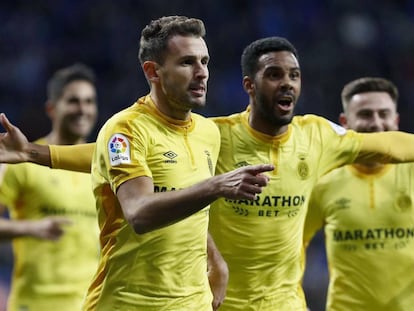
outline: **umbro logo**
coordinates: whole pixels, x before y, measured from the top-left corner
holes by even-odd
[[[347,198],[342,197],[342,198],[337,199],[334,203],[335,205],[335,209],[341,210],[342,209],[348,209],[350,208],[351,200]]]
[[[235,167],[238,168],[246,166],[249,166],[250,164],[246,161],[242,161],[237,163],[236,162]]]
[[[177,161],[173,159],[176,158],[178,155],[172,151],[168,151],[163,154],[166,158],[169,158],[166,160],[164,160],[164,163],[177,163]]]

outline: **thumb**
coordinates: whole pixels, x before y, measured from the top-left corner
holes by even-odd
[[[8,119],[4,113],[1,113],[0,116],[0,122],[6,131],[9,132],[13,129],[13,126]]]

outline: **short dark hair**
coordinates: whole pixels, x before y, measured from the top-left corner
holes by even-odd
[[[341,93],[341,97],[344,113],[352,97],[356,94],[364,93],[369,92],[385,92],[389,94],[392,100],[395,104],[397,106],[399,96],[399,92],[397,88],[394,83],[389,80],[383,78],[375,77],[364,77],[352,81],[346,84],[343,89]]]
[[[258,59],[264,54],[271,52],[288,51],[295,55],[296,58],[298,58],[298,54],[296,48],[286,39],[282,37],[267,37],[255,41],[248,45],[244,50],[241,57],[241,64],[243,77],[244,76],[254,77],[258,70]]]
[[[183,16],[165,16],[152,21],[142,30],[141,35],[139,53],[138,57],[141,64],[149,60],[155,61],[162,64],[164,60],[164,56],[167,49],[168,41],[172,36],[179,35],[186,36],[205,37],[205,28],[204,24],[201,20],[194,18],[190,18]]]
[[[62,96],[64,87],[71,82],[80,80],[88,82],[95,86],[96,80],[95,75],[92,69],[85,65],[80,63],[76,63],[76,64],[63,68],[55,72],[49,80],[47,84],[47,95],[49,101],[54,102],[58,100]]]

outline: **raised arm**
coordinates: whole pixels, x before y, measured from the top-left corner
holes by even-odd
[[[355,161],[361,163],[372,162],[391,163],[414,162],[414,135],[408,133],[397,131],[385,131],[387,132],[365,133],[361,134],[363,138],[360,152]]]
[[[7,163],[15,163],[30,162],[49,167],[74,171],[85,172],[89,173],[91,169],[91,162],[93,153],[96,143],[71,145],[40,145],[28,142],[26,136],[21,132],[19,128],[13,125],[7,118],[4,113],[0,113],[0,123],[7,132],[0,133],[0,162]]]
[[[208,205],[213,201],[220,197],[225,197],[231,199],[239,199],[254,200],[256,194],[261,193],[263,187],[267,185],[269,178],[262,173],[275,169],[273,165],[265,164],[243,167],[224,174],[214,176],[206,180],[184,189],[175,191],[163,192],[154,193],[154,186],[151,178],[144,176],[138,177],[127,181],[118,188],[117,195],[125,217],[137,233],[142,234],[173,223],[183,219],[193,214]]]
[[[46,166],[51,166],[50,152],[48,146],[34,144],[29,142],[24,134],[8,120],[4,113],[0,113],[0,123],[7,132],[0,133],[0,162],[7,163],[14,163],[31,162]]]

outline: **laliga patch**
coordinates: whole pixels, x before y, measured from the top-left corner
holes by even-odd
[[[108,148],[110,163],[113,166],[118,166],[118,165],[126,163],[127,164],[131,163],[130,150],[130,145],[128,140],[124,135],[120,134],[114,134],[110,139],[108,143]]]
[[[330,121],[329,122],[329,123],[333,129],[338,135],[342,136],[346,134],[347,130],[343,127],[337,124]]]

